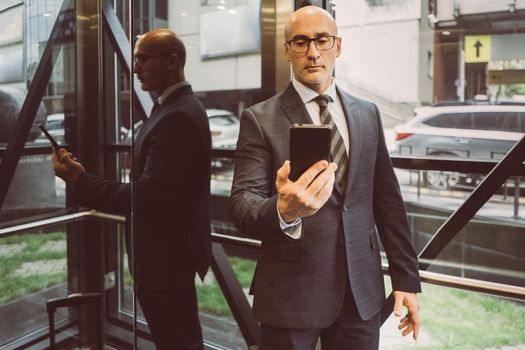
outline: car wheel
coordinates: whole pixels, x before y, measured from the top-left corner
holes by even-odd
[[[428,171],[424,173],[424,180],[427,187],[432,189],[445,190],[455,187],[459,182],[459,173],[455,172],[439,171]]]

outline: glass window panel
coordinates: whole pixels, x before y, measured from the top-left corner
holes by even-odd
[[[6,84],[4,80],[0,82],[0,115],[0,147],[4,148],[10,137],[22,107],[25,102],[28,90],[35,78],[35,74],[62,3],[58,1],[28,2],[21,6],[6,10],[1,14],[15,16],[21,8],[26,11],[19,12],[25,16],[25,35],[20,37],[20,41],[9,47],[19,48],[25,58],[11,61],[22,65],[24,74],[17,76],[17,81]],[[76,70],[75,45],[66,35],[53,49],[56,57],[52,64],[51,76],[48,81],[41,101],[28,101],[39,105],[35,116],[29,115],[24,117],[31,119],[32,125],[26,140],[26,147],[48,146],[49,143],[37,126],[38,122],[47,125],[51,135],[61,144],[71,143],[67,136],[75,133],[69,131],[73,129],[76,105]],[[56,179],[52,171],[50,151],[41,154],[22,156],[16,168],[5,202],[0,211],[0,221],[12,220],[54,211],[65,207],[65,187],[62,181]],[[66,25],[74,25],[74,17],[66,15]],[[1,33],[9,33],[15,29],[4,26]],[[0,77],[6,71],[6,67],[0,67]],[[0,44],[0,55],[6,52]]]
[[[520,242],[525,232],[525,226],[520,218],[525,207],[525,187],[520,177],[510,177],[489,200],[446,247],[434,262],[432,261],[431,271],[521,286],[525,286],[525,242]],[[441,227],[454,211],[458,209],[469,196],[473,190],[483,179],[485,175],[442,171],[418,171],[396,170],[409,216],[414,241],[417,251],[422,250],[436,232]]]
[[[505,185],[498,193],[493,196],[490,201],[483,206],[474,218],[461,230],[432,263],[429,271],[441,272],[454,275],[525,287],[525,242],[522,241],[525,234],[525,224],[518,219],[520,214],[524,209],[524,198],[514,186],[522,184],[511,179]],[[518,194],[518,198],[513,197]]]
[[[0,287],[0,347],[20,337],[28,334],[48,325],[48,316],[46,310],[46,303],[48,299],[67,296],[68,290],[67,244],[65,230],[65,226],[56,226],[41,230],[36,230],[8,237],[0,237]],[[68,308],[57,310],[55,321],[58,325],[70,317]]]
[[[9,222],[14,225],[14,220],[21,220],[21,219],[53,212],[64,208],[65,204],[65,185],[63,181],[55,177],[51,165],[51,154],[44,154],[42,155],[34,155],[22,156],[17,166],[4,203],[0,212],[0,223],[4,223]]]

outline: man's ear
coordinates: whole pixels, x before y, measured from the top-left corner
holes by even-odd
[[[341,46],[342,38],[340,37],[336,37],[336,57],[339,57],[341,52]]]
[[[178,55],[174,53],[170,55],[170,63],[169,65],[171,69],[173,67],[176,71],[180,66],[180,60]]]

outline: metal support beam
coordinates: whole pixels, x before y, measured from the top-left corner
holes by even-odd
[[[129,75],[132,70],[132,62],[130,53],[132,52],[130,43],[112,6],[110,1],[106,0],[103,0],[103,10],[102,8],[104,30],[110,39],[116,54],[120,62]],[[153,106],[153,100],[149,94],[139,88],[140,83],[134,75],[134,80],[133,89],[139,105],[144,117],[149,115]]]
[[[212,269],[227,302],[236,320],[240,330],[249,348],[258,344],[260,331],[259,326],[251,314],[251,308],[241,287],[232,269],[222,245],[218,243],[212,243]]]
[[[263,99],[268,98],[283,90],[290,83],[291,77],[290,65],[286,60],[284,56],[284,29],[287,21],[293,10],[293,1],[262,0],[261,7],[261,21],[262,43],[261,55],[262,65],[261,77],[262,85]]]

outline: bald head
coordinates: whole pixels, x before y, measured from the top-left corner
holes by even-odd
[[[285,31],[284,33],[286,41],[290,40],[293,34],[293,30],[296,25],[302,23],[316,22],[321,21],[330,29],[337,35],[337,26],[335,21],[331,14],[325,10],[319,7],[315,6],[306,6],[299,9],[292,14],[290,18],[285,27]]]
[[[186,57],[186,51],[183,42],[179,39],[174,31],[166,28],[159,28],[148,32],[138,37],[137,46],[139,43],[145,50],[151,54],[159,55],[160,54],[170,54],[172,53],[177,55],[182,70],[184,68]]]
[[[139,36],[134,49],[134,72],[141,83],[141,88],[146,91],[156,91],[159,95],[168,87],[185,80],[184,72],[184,68],[186,57],[186,53],[184,45],[174,32],[168,29],[156,29]]]
[[[334,19],[327,11],[315,6],[306,6],[293,13],[285,27],[285,42],[283,43],[286,58],[290,62],[293,72],[296,81],[320,94],[324,92],[331,84],[333,80],[333,74],[336,58],[339,57],[341,50],[341,38],[337,36],[337,27]]]

